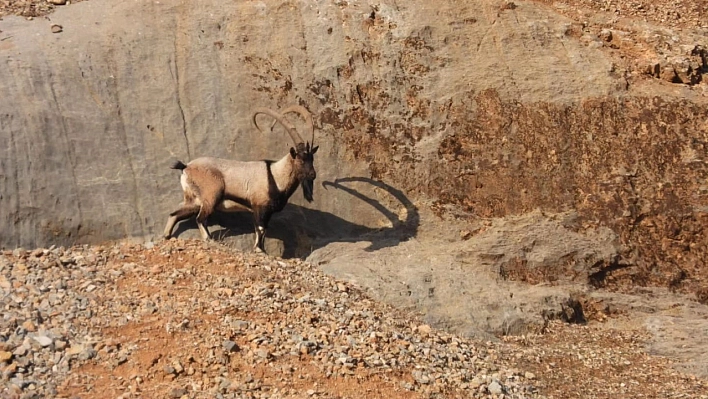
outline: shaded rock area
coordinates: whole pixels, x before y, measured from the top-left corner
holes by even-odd
[[[421,230],[416,238],[374,252],[366,251],[366,243],[333,243],[314,252],[308,259],[325,271],[339,277],[370,288],[376,297],[400,307],[422,310],[431,325],[443,326],[459,334],[489,339],[494,335],[522,334],[542,331],[548,320],[559,319],[574,320],[575,315],[564,316],[565,308],[571,299],[570,286],[579,291],[589,282],[598,267],[616,257],[615,236],[609,228],[579,234],[569,228],[573,222],[572,214],[546,215],[535,212],[528,215],[497,220],[479,225],[474,231],[464,230],[467,225],[453,222]],[[547,281],[556,282],[558,286],[536,285]]]

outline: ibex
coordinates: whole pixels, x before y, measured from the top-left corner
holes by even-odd
[[[296,145],[290,148],[289,153],[277,161],[266,160],[258,161],[240,161],[208,157],[201,157],[193,160],[186,165],[180,161],[176,161],[170,168],[182,170],[180,180],[184,195],[184,199],[179,208],[170,214],[164,232],[164,237],[169,238],[176,223],[195,215],[203,240],[209,240],[211,236],[207,228],[207,218],[216,210],[226,212],[249,211],[253,213],[256,237],[254,247],[255,252],[264,252],[264,236],[272,215],[282,210],[299,185],[302,187],[305,199],[309,202],[313,202],[313,182],[317,176],[313,163],[318,146],[314,146],[314,127],[311,114],[302,106],[294,105],[284,109],[281,113],[265,108],[256,108],[252,118],[254,124],[259,131],[263,132],[257,122],[258,115],[265,114],[274,118],[271,128],[278,122],[285,128]],[[299,113],[305,120],[311,133],[311,142],[305,142],[294,127],[283,116],[290,112]]]

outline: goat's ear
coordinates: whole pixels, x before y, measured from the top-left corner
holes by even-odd
[[[297,154],[296,150],[292,147],[290,149],[290,154],[293,159],[295,159],[297,155]]]
[[[320,146],[316,146],[312,148],[311,153],[312,154],[314,155],[317,151],[319,147]]]

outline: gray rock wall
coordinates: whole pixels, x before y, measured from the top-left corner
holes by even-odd
[[[328,1],[262,2],[113,2],[94,0],[59,9],[48,18],[28,21],[13,17],[0,21],[0,179],[2,247],[79,243],[160,234],[168,212],[181,200],[176,172],[167,167],[174,157],[185,161],[203,155],[248,159],[273,158],[286,153],[289,143],[282,132],[264,138],[249,123],[252,108],[259,106],[279,107],[298,102],[306,105],[318,118],[320,151],[316,162],[321,182],[342,177],[372,177],[372,165],[393,165],[410,157],[424,165],[415,172],[429,175],[424,166],[454,126],[449,106],[464,104],[469,95],[492,87],[505,99],[567,103],[589,96],[602,96],[624,90],[624,80],[612,70],[611,63],[602,53],[566,36],[571,22],[529,3],[507,10],[499,2],[332,2]],[[361,182],[350,187],[370,200],[354,200],[350,191],[317,189],[315,204],[305,206],[298,192],[292,208],[281,217],[281,229],[292,216],[300,223],[310,222],[312,235],[326,227],[340,235],[388,226],[406,206],[369,182]],[[352,137],[383,137],[377,146],[357,146]],[[62,25],[62,33],[52,33],[51,24]]]

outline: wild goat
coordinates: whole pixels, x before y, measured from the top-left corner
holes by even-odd
[[[216,210],[226,212],[249,211],[253,213],[256,237],[254,247],[255,252],[264,252],[264,236],[272,215],[282,210],[299,185],[302,187],[305,199],[309,202],[313,202],[313,182],[317,176],[313,163],[318,146],[314,146],[314,127],[311,114],[302,106],[294,105],[284,109],[281,113],[265,108],[256,108],[252,118],[254,124],[259,131],[263,132],[257,122],[258,115],[263,114],[271,116],[274,120],[270,127],[271,131],[278,122],[285,128],[294,142],[295,147],[291,147],[289,153],[277,161],[266,160],[260,161],[240,161],[208,157],[201,157],[193,160],[186,165],[180,161],[176,161],[170,168],[182,170],[180,180],[184,195],[184,200],[178,209],[170,214],[164,232],[165,238],[169,238],[176,223],[195,215],[203,240],[211,239],[207,226],[207,218]],[[291,112],[298,113],[304,118],[311,133],[311,142],[305,142],[294,127],[283,115]]]

